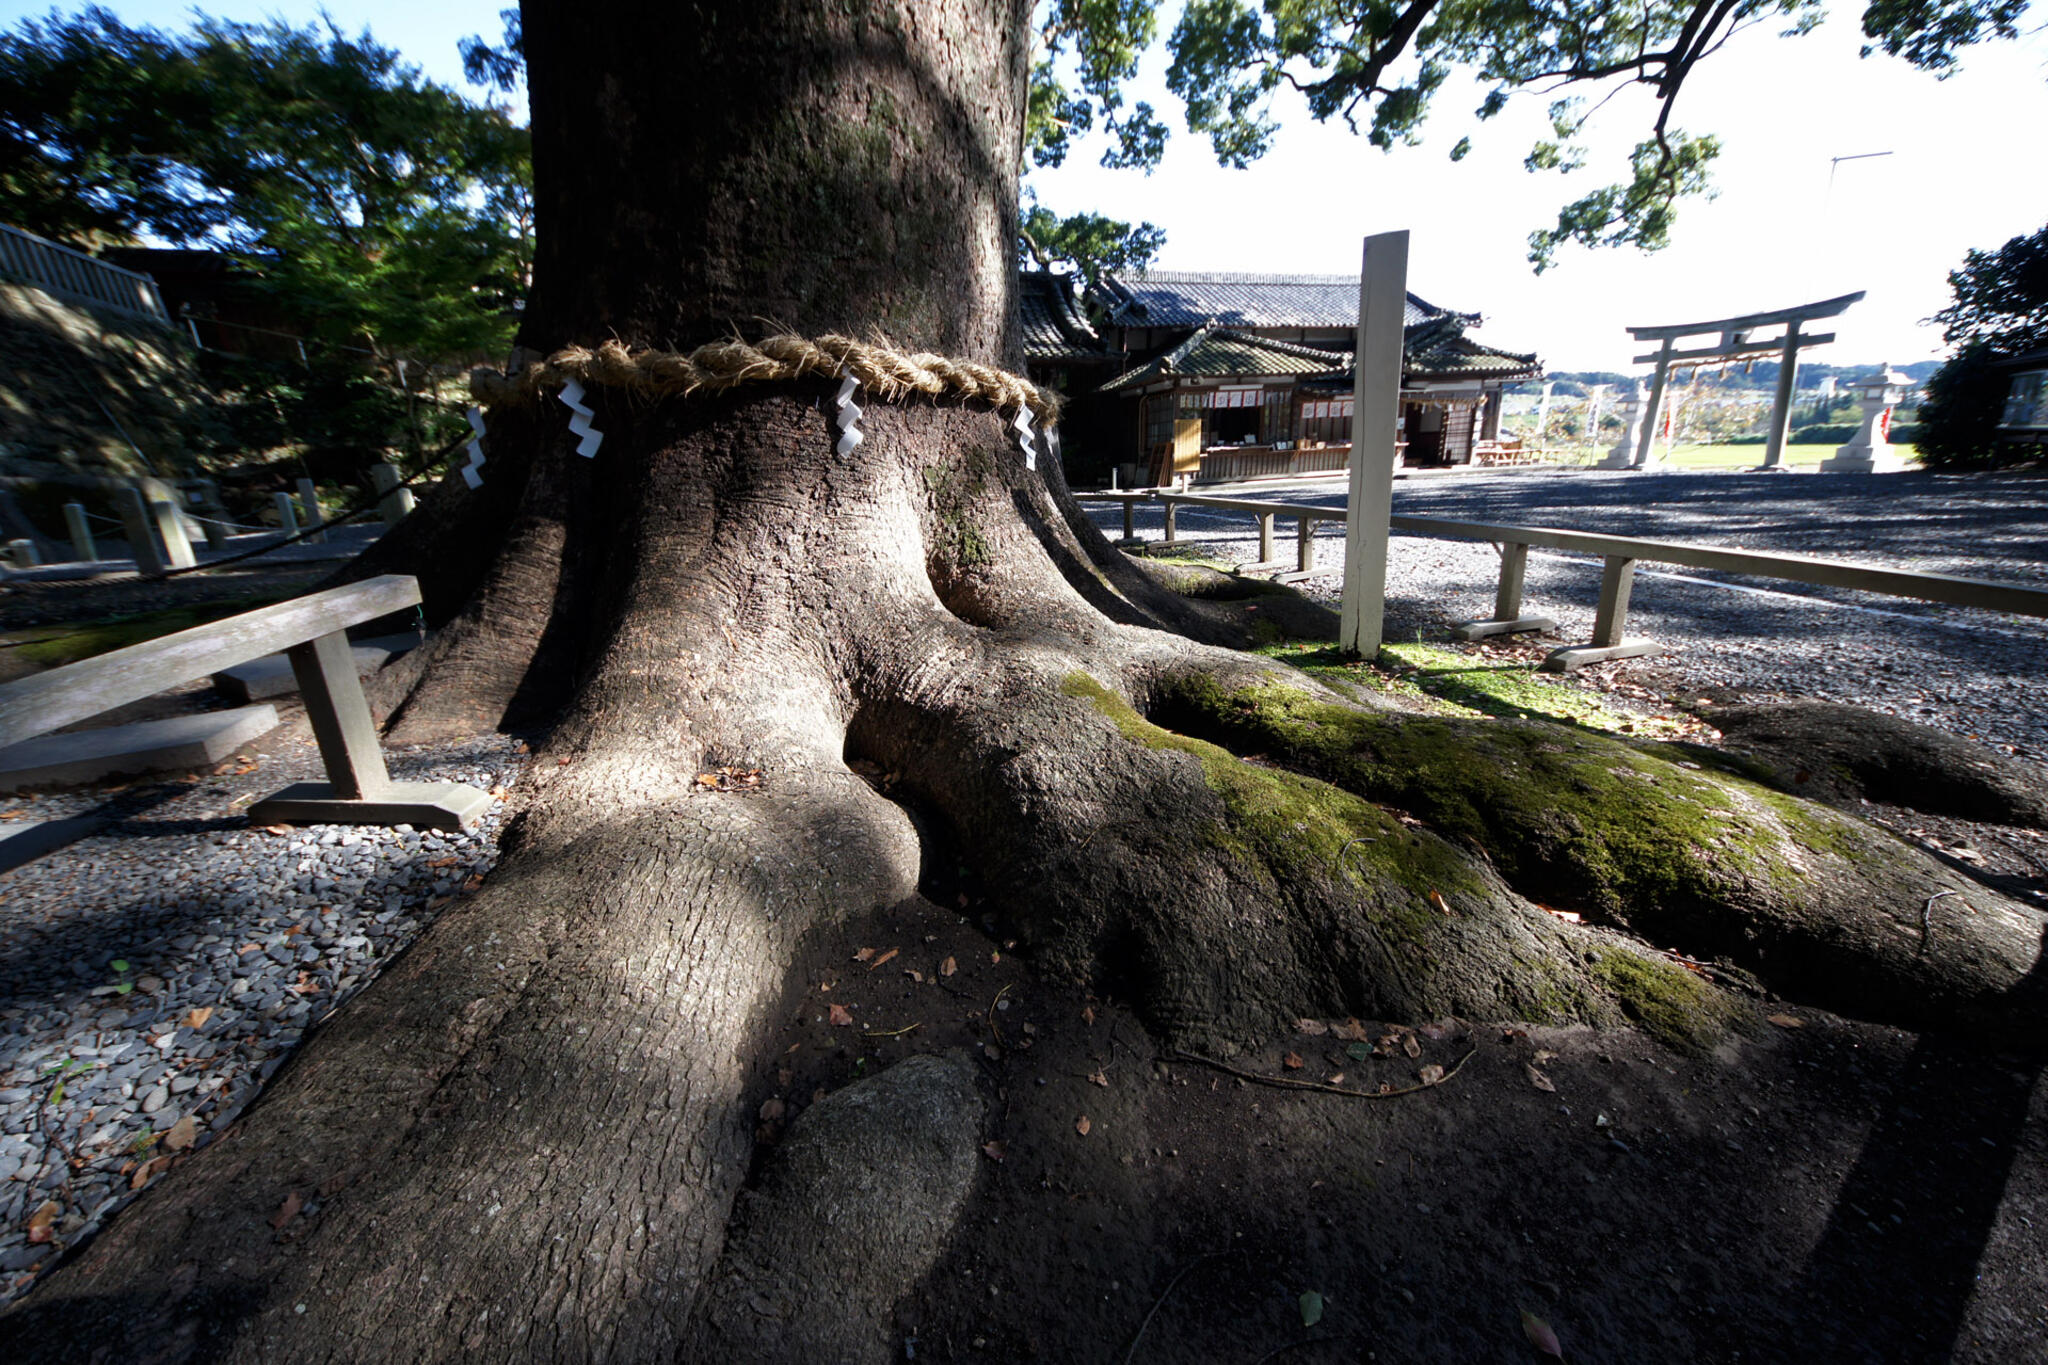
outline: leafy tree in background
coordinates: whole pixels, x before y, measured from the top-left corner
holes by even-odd
[[[424,362],[457,361],[502,350],[509,341],[532,257],[529,135],[506,110],[478,104],[429,80],[366,34],[351,39],[336,28],[237,23],[199,16],[186,34],[130,27],[102,8],[67,18],[55,13],[0,35],[0,220],[84,248],[142,241],[225,251],[333,369],[370,365],[393,385],[379,420],[349,423],[360,444],[419,437],[404,415],[418,397],[400,392],[397,360],[409,360],[408,387],[418,390]],[[307,394],[345,380],[339,373],[286,387]]]
[[[1564,205],[1555,226],[1531,233],[1529,258],[1540,272],[1562,245],[1662,247],[1668,239],[1677,200],[1711,191],[1708,169],[1721,147],[1712,134],[1687,132],[1673,122],[1678,97],[1695,68],[1745,28],[1777,22],[1792,36],[1812,30],[1825,14],[1821,0],[1649,0],[1638,5],[1557,0],[1371,0],[1341,5],[1314,0],[1189,0],[1169,39],[1168,85],[1183,101],[1189,129],[1207,137],[1222,164],[1242,167],[1267,151],[1278,129],[1272,102],[1282,90],[1296,92],[1318,122],[1338,118],[1382,149],[1419,142],[1423,124],[1454,71],[1470,71],[1488,88],[1475,116],[1491,120],[1517,96],[1548,98],[1549,134],[1534,143],[1524,163],[1530,172],[1577,170],[1588,156],[1580,140],[1592,115],[1625,87],[1644,86],[1655,97],[1654,121],[1629,156],[1625,177]],[[1156,32],[1157,0],[1055,0],[1037,13],[1026,140],[1036,165],[1059,165],[1074,138],[1099,125],[1111,135],[1103,165],[1152,168],[1162,156],[1168,132],[1148,103],[1126,106],[1124,88]],[[1865,56],[1880,50],[1942,77],[1956,70],[1960,49],[1988,39],[2015,37],[2028,0],[1872,0],[1864,12]],[[1472,141],[1461,136],[1450,155],[1461,160]]]
[[[1948,274],[1953,300],[1935,319],[1943,324],[1945,341],[1958,349],[1927,382],[1919,414],[1917,447],[1924,463],[1951,468],[1982,468],[2033,457],[2023,447],[2001,446],[1997,430],[2010,377],[1997,366],[2004,358],[2048,346],[2048,226],[2029,236],[2013,238],[1995,251],[1971,250],[1960,267]]]

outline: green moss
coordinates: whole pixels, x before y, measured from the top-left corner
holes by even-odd
[[[984,501],[990,468],[985,457],[978,454],[963,459],[957,466],[933,466],[922,471],[939,531],[939,543],[956,567],[965,569],[982,567],[995,562],[991,543],[970,510]]]
[[[1855,846],[1854,831],[1839,817],[1743,779],[1682,769],[1659,754],[1573,728],[1454,717],[1393,717],[1358,711],[1284,682],[1224,691],[1206,678],[1182,687],[1165,708],[1170,724],[1237,749],[1267,753],[1363,797],[1412,812],[1446,834],[1486,848],[1513,883],[1546,888],[1543,895],[1623,919],[1640,910],[1659,912],[1723,900],[1730,882],[1752,879],[1790,888],[1807,875],[1789,841],[1820,851],[1843,852]]]
[[[1125,700],[1087,674],[1073,673],[1062,682],[1063,694],[1088,701],[1132,742],[1153,750],[1178,750],[1200,759],[1205,783],[1221,802],[1226,816],[1210,840],[1242,864],[1280,886],[1300,877],[1399,891],[1381,900],[1383,928],[1396,921],[1411,938],[1441,921],[1430,898],[1484,894],[1484,887],[1460,856],[1439,841],[1417,835],[1380,807],[1336,785],[1286,770],[1249,763],[1217,745],[1157,726],[1139,715]]]
[[[1594,976],[1612,993],[1617,1004],[1630,1019],[1667,1046],[1694,1052],[1706,1051],[1725,1034],[1734,1016],[1730,1000],[1690,971],[1621,950],[1605,950],[1595,954],[1591,967]]]

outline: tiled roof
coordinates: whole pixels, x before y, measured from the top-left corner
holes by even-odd
[[[1023,349],[1028,362],[1051,363],[1109,357],[1101,341],[1075,305],[1071,289],[1072,277],[1045,271],[1026,271],[1020,276],[1019,309]]]
[[[1463,335],[1454,333],[1419,348],[1411,344],[1404,359],[1404,378],[1476,378],[1499,379],[1540,376],[1542,368],[1535,354],[1510,353],[1486,346]]]
[[[1225,378],[1321,375],[1349,368],[1349,355],[1254,336],[1227,328],[1203,325],[1177,347],[1103,385],[1103,392],[1140,385],[1171,376]]]
[[[1294,328],[1356,327],[1359,284],[1357,276],[1154,271],[1105,275],[1092,292],[1111,325],[1126,327],[1182,327],[1214,322],[1237,327]],[[1447,317],[1476,324],[1479,316],[1443,310],[1411,293],[1406,298],[1404,325],[1409,328]]]

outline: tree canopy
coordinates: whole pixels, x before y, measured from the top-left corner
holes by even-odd
[[[1998,426],[2009,380],[2000,359],[2048,346],[2048,226],[2030,235],[2012,238],[1995,251],[1971,250],[1948,278],[1953,301],[1935,317],[1943,325],[1945,342],[1957,349],[1928,382],[1920,413],[1919,453],[1925,462],[1946,467],[1979,467],[2033,457],[2025,447],[2001,445]]]
[[[497,347],[510,333],[510,309],[523,294],[532,250],[529,134],[511,115],[432,82],[366,33],[352,39],[334,26],[296,28],[279,21],[251,25],[198,16],[185,34],[129,26],[102,8],[67,18],[55,13],[0,34],[0,190],[8,222],[84,248],[143,240],[228,251],[276,297],[309,335],[403,355],[438,357]]]
[[[1530,261],[1541,271],[1564,243],[1656,249],[1667,242],[1678,200],[1710,192],[1709,167],[1721,148],[1712,134],[1688,132],[1673,121],[1679,95],[1695,68],[1745,28],[1777,22],[1792,36],[1812,30],[1824,15],[1822,0],[1596,0],[1368,0],[1350,4],[1327,0],[1189,0],[1167,42],[1169,88],[1182,100],[1189,130],[1206,136],[1222,164],[1241,167],[1266,152],[1279,129],[1273,102],[1282,91],[1298,93],[1316,120],[1340,119],[1381,149],[1414,144],[1454,70],[1471,71],[1487,89],[1475,117],[1490,120],[1518,97],[1547,98],[1548,134],[1535,140],[1524,162],[1529,172],[1573,171],[1587,163],[1583,136],[1593,116],[1624,88],[1642,86],[1654,95],[1654,120],[1629,155],[1623,177],[1564,205],[1554,226],[1530,234]],[[1077,138],[1099,127],[1110,136],[1102,164],[1151,169],[1163,155],[1169,132],[1149,102],[1128,103],[1126,90],[1158,29],[1158,0],[1051,0],[1037,12],[1027,131],[1030,158],[1038,166],[1059,165]],[[1963,47],[2015,35],[2027,0],[1870,0],[1862,16],[1866,56],[1880,50],[1942,77],[1955,70]],[[1466,135],[1451,148],[1456,161],[1472,146]]]

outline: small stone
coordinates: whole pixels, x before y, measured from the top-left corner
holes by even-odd
[[[163,1108],[168,1102],[170,1095],[169,1088],[161,1084],[148,1091],[141,1104],[141,1111],[146,1114],[154,1114]]]

